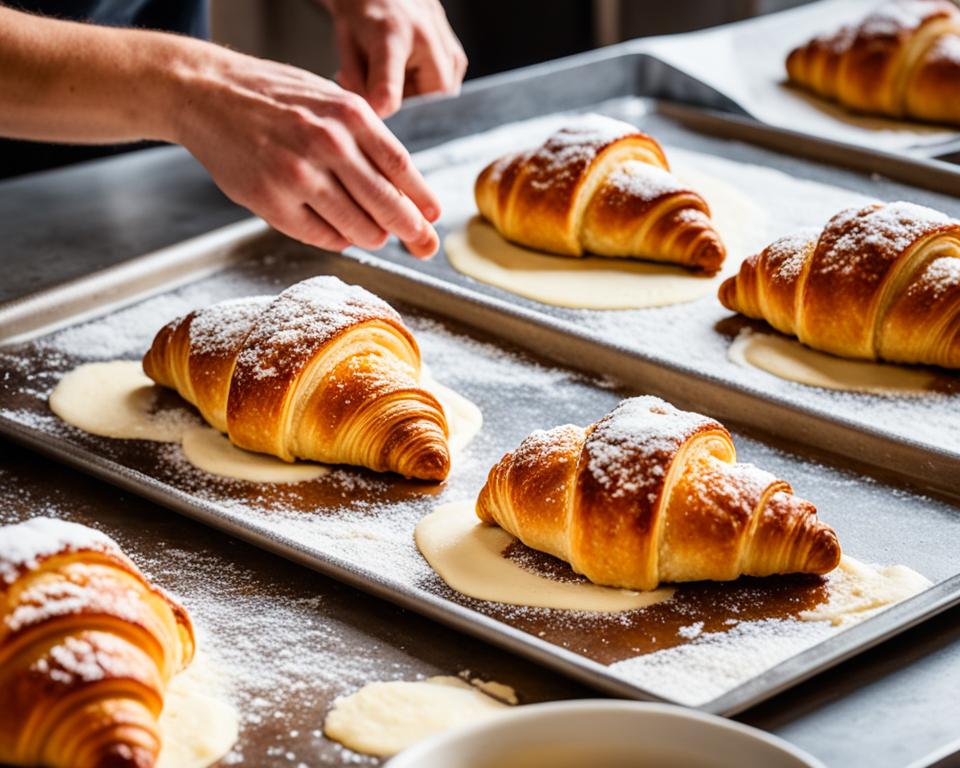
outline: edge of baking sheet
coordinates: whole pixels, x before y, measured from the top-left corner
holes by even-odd
[[[792,155],[868,173],[876,172],[897,181],[953,195],[960,194],[960,166],[934,158],[954,154],[960,147],[960,138],[904,154],[874,149],[759,122],[729,97],[645,51],[642,38],[469,81],[456,98],[432,95],[415,97],[404,101],[404,108],[386,122],[414,153],[447,141],[502,125],[554,112],[572,110],[615,98],[630,96],[652,99],[662,114],[704,132],[744,141]]]
[[[574,367],[614,376],[630,386],[656,378],[665,397],[709,409],[718,417],[783,434],[782,416],[809,427],[789,436],[806,445],[826,444],[827,453],[836,454],[838,445],[846,445],[856,459],[863,460],[863,438],[876,450],[871,464],[904,477],[904,467],[913,464],[911,475],[956,497],[957,457],[787,406],[757,392],[717,382],[701,373],[665,364],[578,333],[573,325],[469,291],[353,249],[338,262],[341,269],[390,286],[409,303],[436,311]],[[664,700],[609,673],[608,668],[448,601],[413,589],[398,590],[372,574],[338,561],[318,559],[296,543],[224,515],[215,506],[1,416],[0,432],[89,473],[337,579],[531,659],[611,694],[654,700]],[[618,96],[656,97],[663,90],[640,70],[654,63],[670,77],[660,62],[624,44],[469,83],[458,100],[430,97],[415,100],[391,121],[391,127],[416,150],[463,135],[464,115],[474,117],[470,132],[547,112],[573,109]],[[242,246],[276,235],[258,220],[248,220],[49,290],[0,306],[0,345],[96,316],[151,294],[191,281],[244,257]],[[960,576],[955,576],[863,623],[822,642],[698,708],[726,715],[737,713],[839,663],[960,602]],[[715,114],[660,102],[659,112],[700,129],[812,159],[883,175],[920,187],[960,194],[960,170],[936,161],[908,159],[767,126],[728,114]],[[411,282],[449,308],[443,311],[425,297],[409,297]],[[765,409],[766,419],[740,419],[735,412],[739,405],[755,416],[758,403]],[[543,87],[550,80],[569,86],[558,90]],[[695,95],[699,84],[687,78],[687,91]],[[704,391],[711,393],[711,406],[704,405]],[[585,91],[572,88],[577,82],[591,86]],[[318,251],[318,257],[342,258]]]
[[[655,105],[658,113],[694,130],[722,138],[741,141],[789,155],[837,166],[867,174],[875,173],[894,181],[953,196],[960,196],[960,166],[934,158],[921,157],[865,148],[860,146],[812,136],[803,132],[768,126],[751,118],[707,108],[697,108],[681,104],[658,100]],[[945,154],[957,148],[957,144],[943,145]]]
[[[532,659],[605,692],[626,697],[655,700],[667,700],[610,673],[605,666],[548,643],[470,609],[413,588],[383,582],[378,575],[329,556],[318,557],[297,542],[223,512],[210,503],[9,418],[0,415],[0,433],[109,482],[339,580]],[[678,393],[695,394],[701,408],[705,389],[718,389],[717,406],[740,401],[756,411],[755,397],[729,389],[580,336],[572,326],[456,287],[354,249],[344,256],[316,250],[318,268],[327,260],[339,275],[356,278],[379,291],[403,297],[406,302],[459,321],[581,370],[614,376],[633,388],[639,380],[660,377],[660,387],[674,401]],[[728,715],[744,710],[960,602],[960,574],[883,613],[822,642],[697,709]],[[190,267],[208,263],[208,249],[218,249],[221,266],[249,256],[258,242],[281,237],[258,222],[245,222],[178,246],[179,269],[173,273],[161,270],[150,271],[159,253],[138,263],[151,277],[131,268],[111,277],[114,287],[131,300],[145,292],[124,292],[121,277],[126,276],[148,294],[184,282],[183,270],[195,280],[202,272]],[[71,320],[63,314],[70,309],[86,316],[93,315],[102,275],[72,285],[70,304],[50,307],[42,298],[57,299],[57,290],[30,298],[37,312],[34,332],[50,329],[49,319],[59,326]],[[831,422],[824,420],[818,431],[831,427]],[[841,425],[836,435],[852,430]],[[84,302],[84,284],[89,292]]]
[[[960,475],[960,454],[942,451],[854,423],[839,416],[829,417],[795,404],[782,402],[759,389],[724,381],[701,372],[596,338],[573,323],[473,291],[355,249],[349,249],[341,256],[351,264],[341,272],[354,279],[377,280],[380,288],[410,304],[435,311],[509,341],[532,352],[595,375],[612,377],[627,386],[661,396],[682,407],[691,407],[730,422],[793,441],[858,465],[881,469],[907,482],[958,499],[957,479]],[[416,284],[420,293],[407,290],[411,283]]]
[[[58,286],[0,304],[0,346],[14,343],[104,314],[142,299],[160,290],[167,290],[216,272],[228,264],[243,259],[243,245],[256,242],[273,231],[259,218],[252,217],[64,283]]]
[[[341,273],[352,279],[378,282],[379,289],[412,305],[441,314],[514,343],[534,353],[593,374],[615,378],[626,386],[663,397],[679,406],[704,411],[715,418],[789,440],[859,465],[880,469],[908,482],[959,499],[956,477],[960,477],[960,454],[940,450],[860,425],[838,416],[826,416],[796,404],[782,402],[759,389],[724,381],[689,367],[657,359],[640,351],[623,348],[585,332],[571,322],[461,287],[352,247],[340,255],[311,248],[319,266],[324,257],[337,261]],[[167,290],[215,271],[246,256],[265,240],[280,240],[295,248],[308,248],[277,233],[259,219],[248,219],[127,263],[0,307],[0,347],[106,313],[161,290]]]
[[[224,513],[213,504],[166,485],[146,475],[62,441],[57,441],[0,415],[0,433],[121,488],[285,558],[385,600],[534,661],[608,694],[634,699],[679,703],[658,695],[611,673],[605,666],[470,609],[424,591],[383,581],[378,574],[330,556],[318,557],[299,542],[258,525],[244,522]],[[960,573],[780,663],[717,698],[690,708],[730,717],[827,670],[887,640],[960,603]]]

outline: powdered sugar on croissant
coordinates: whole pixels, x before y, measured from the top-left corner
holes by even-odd
[[[224,302],[177,319],[161,329],[144,359],[144,371],[154,380],[177,391],[200,410],[202,416],[241,448],[272,454],[287,461],[298,459],[358,465],[427,480],[441,480],[450,472],[447,418],[435,397],[419,386],[420,356],[416,342],[395,309],[359,286],[350,286],[333,277],[316,277],[296,284],[275,297],[258,297]]]
[[[504,456],[491,471],[477,501],[477,513],[482,521],[498,524],[528,545],[562,559],[596,584],[647,590],[665,582],[734,579],[741,575],[763,576],[793,572],[826,573],[838,565],[841,550],[834,531],[818,519],[814,505],[793,495],[789,484],[750,464],[738,463],[730,434],[721,424],[703,415],[682,411],[653,396],[624,400],[617,408],[586,430],[569,424],[529,436],[516,450]]]
[[[149,768],[155,764],[161,746],[158,725],[166,688],[171,677],[190,663],[194,653],[194,630],[184,609],[158,588],[151,585],[108,536],[81,525],[45,517],[0,528],[0,763],[57,768],[96,768],[103,765]]]
[[[725,249],[711,221],[708,203],[670,174],[666,157],[658,143],[629,124],[598,115],[588,115],[552,135],[539,148],[502,157],[487,167],[476,180],[475,195],[479,211],[509,240],[537,249],[568,256],[582,256],[585,252],[612,257],[634,257],[673,263],[710,273],[718,271],[725,257]]]
[[[785,62],[791,82],[857,111],[891,116],[960,124],[960,10],[951,0],[897,0],[879,6],[857,24],[845,26],[833,33],[817,37],[792,51]]]
[[[841,356],[960,368],[960,222],[932,209],[910,203],[896,202],[843,210],[831,219],[820,233],[811,231],[780,239],[742,263],[739,274],[726,280],[719,289],[719,300],[730,309],[754,318],[764,319],[781,332],[795,336],[809,346]]]

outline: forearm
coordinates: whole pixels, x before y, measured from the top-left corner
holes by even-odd
[[[181,144],[199,160],[226,194],[289,235],[321,247],[340,250],[353,243],[369,248],[381,248],[389,233],[398,236],[415,256],[435,253],[439,241],[430,223],[439,216],[439,204],[403,147],[365,101],[325,79],[293,67],[244,55],[210,43],[156,32],[112,29],[49,19],[13,11],[0,5],[0,136],[75,143],[97,143],[157,139]]]
[[[178,119],[184,97],[182,83],[189,79],[189,72],[201,68],[205,50],[214,46],[186,38],[156,32],[102,27],[40,17],[0,7],[0,136],[75,143],[99,143],[133,141],[143,139],[175,141]]]

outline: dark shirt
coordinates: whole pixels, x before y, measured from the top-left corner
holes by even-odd
[[[5,4],[12,8],[59,18],[120,27],[133,27],[162,30],[205,38],[209,33],[209,16],[207,0],[16,0]],[[0,178],[4,178],[140,148],[142,144],[95,146],[79,146],[0,139]]]

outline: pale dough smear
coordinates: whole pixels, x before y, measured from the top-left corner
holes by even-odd
[[[482,428],[483,420],[481,411],[474,403],[458,393],[435,380],[425,367],[421,373],[420,383],[422,387],[432,393],[440,403],[447,418],[449,434],[448,439],[452,459],[455,461]]]
[[[835,625],[853,623],[869,617],[880,611],[917,594],[932,586],[932,581],[904,565],[880,566],[867,565],[851,557],[843,556],[839,567],[828,576],[828,600],[815,608],[801,613],[800,618],[807,621],[828,621]]]
[[[219,760],[228,753],[237,740],[239,728],[238,713],[218,692],[219,684],[209,662],[199,655],[187,669],[172,679],[165,695],[164,708],[159,721],[162,747],[156,768],[206,768]]]
[[[414,533],[417,547],[434,570],[452,589],[476,599],[524,606],[582,611],[615,612],[637,609],[665,601],[673,595],[674,590],[669,588],[646,592],[638,592],[595,585],[586,581],[561,582],[530,572],[501,554],[516,539],[500,527],[484,524],[476,516],[473,502],[457,502],[442,506],[419,522]]]
[[[233,445],[225,435],[210,427],[195,427],[184,432],[181,445],[185,458],[195,467],[206,472],[223,477],[261,483],[293,483],[311,480],[329,472],[329,467],[318,463],[306,462],[288,463],[270,455],[246,451]]]
[[[806,347],[797,340],[773,333],[757,333],[748,328],[741,331],[729,348],[728,355],[732,361],[742,366],[756,368],[783,379],[821,388],[882,394],[921,394],[929,390],[936,377],[925,369],[841,358]]]
[[[193,413],[181,408],[162,411],[155,410],[160,388],[144,374],[139,360],[84,364],[66,374],[48,398],[51,410],[64,421],[90,433],[107,437],[181,443],[185,458],[200,470],[223,477],[261,483],[294,483],[314,479],[330,471],[328,466],[312,462],[288,463],[269,455],[246,451],[235,446],[222,434],[206,425]],[[448,417],[451,452],[455,459],[482,427],[482,413],[473,403],[425,374],[422,385],[436,395]]]
[[[324,723],[324,734],[355,751],[378,756],[393,755],[432,735],[460,726],[476,723],[502,714],[510,709],[509,705],[457,677],[441,676],[420,681],[371,682],[348,696],[336,700]],[[508,693],[507,701],[517,701],[513,689],[496,683],[497,689]]]
[[[198,425],[199,419],[187,411],[174,411],[154,412],[159,388],[144,374],[139,361],[113,361],[81,365],[64,376],[50,395],[49,404],[52,411],[64,421],[92,434],[113,438],[140,439],[163,442],[179,442],[185,429]]]
[[[661,306],[693,301],[715,293],[720,282],[738,270],[740,262],[747,256],[747,229],[763,228],[763,211],[742,193],[719,179],[685,167],[674,171],[677,177],[708,200],[714,224],[727,248],[727,258],[721,273],[712,277],[699,276],[679,266],[621,258],[584,257],[580,258],[552,255],[514,245],[502,237],[493,226],[478,216],[469,220],[464,228],[450,234],[443,243],[447,257],[455,269],[477,280],[543,303],[573,308],[612,310]]]

